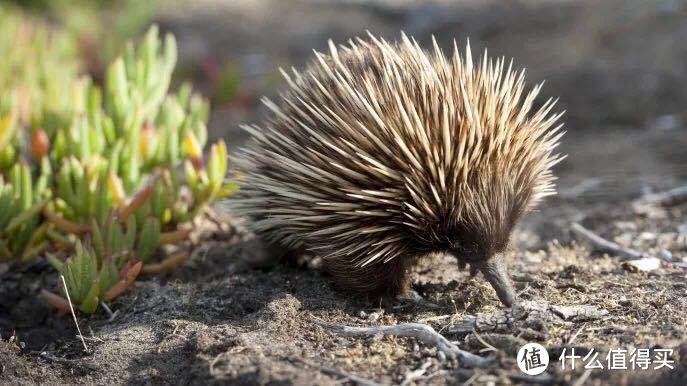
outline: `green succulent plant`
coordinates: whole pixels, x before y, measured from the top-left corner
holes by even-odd
[[[106,255],[99,255],[96,250],[77,241],[73,255],[64,262],[49,254],[48,259],[64,278],[70,300],[77,305],[82,312],[91,313],[96,311],[100,303],[112,300],[124,292],[127,288],[131,286],[141,271],[142,263],[130,261],[125,253]],[[43,290],[42,295],[50,303],[64,313],[69,312],[69,305],[66,299],[49,291]]]
[[[169,90],[177,55],[175,39],[170,35],[160,39],[157,27],[152,27],[138,45],[128,44],[123,54],[107,67],[102,89],[87,77],[78,76],[79,61],[68,64],[57,80],[50,79],[51,69],[38,64],[29,64],[28,72],[13,79],[5,72],[16,66],[16,59],[0,58],[0,91],[5,90],[10,97],[0,101],[0,261],[27,261],[44,254],[63,276],[72,301],[85,313],[94,312],[100,303],[110,301],[129,287],[140,273],[159,273],[176,267],[188,258],[188,251],[178,245],[187,239],[193,222],[213,200],[229,196],[238,186],[224,181],[228,166],[226,145],[221,140],[210,147],[208,153],[203,153],[207,138],[208,104],[185,84],[176,93]],[[42,53],[23,52],[21,57],[28,61],[46,57],[45,63],[55,66],[69,60],[67,39],[62,43],[40,29],[32,35],[47,40],[33,49],[44,49]],[[21,35],[21,22],[3,24],[0,14],[0,31]],[[60,309],[66,300],[55,293],[44,291],[42,296]],[[10,53],[12,37],[0,37],[0,47],[7,46]],[[171,245],[172,253],[162,253],[162,245]],[[62,93],[52,92],[59,86]]]
[[[54,163],[59,163],[62,167],[57,171],[56,210],[68,220],[78,222],[88,221],[93,217],[102,220],[111,205],[121,205],[127,196],[141,189],[146,180],[154,176],[165,175],[163,183],[155,187],[149,198],[150,202],[140,206],[140,212],[158,218],[163,225],[191,220],[205,204],[228,192],[224,183],[224,174],[227,170],[226,147],[222,142],[212,146],[208,158],[207,166],[203,165],[202,153],[207,137],[206,121],[209,109],[206,102],[192,94],[189,86],[183,86],[176,95],[167,93],[176,58],[176,42],[169,34],[162,45],[156,28],[152,27],[138,48],[128,45],[124,56],[114,60],[107,71],[104,91],[86,82],[75,103],[84,102],[83,114],[76,116],[70,126],[56,134],[50,156]],[[186,172],[187,181],[182,181],[174,171],[183,161],[193,165],[193,172]],[[190,197],[181,197],[184,190],[190,190]],[[109,186],[109,194],[102,194],[104,185]]]
[[[34,258],[48,246],[45,236],[49,227],[48,224],[41,224],[41,211],[47,200],[47,188],[49,176],[49,165],[44,163],[43,171],[38,179],[34,180],[28,166],[22,163],[16,163],[9,172],[7,181],[0,174],[0,262],[7,262],[18,258],[22,261],[28,261]]]
[[[52,161],[61,165],[55,176],[54,199],[45,207],[44,215],[63,235],[53,235],[56,241],[82,234],[89,242],[90,247],[82,247],[75,257],[66,260],[59,268],[61,272],[68,272],[71,266],[84,266],[87,259],[94,272],[73,276],[67,282],[68,291],[73,285],[78,296],[73,297],[78,304],[82,298],[88,306],[81,311],[90,312],[95,289],[85,290],[102,269],[110,270],[112,256],[129,263],[143,263],[142,272],[157,273],[178,265],[189,255],[186,251],[179,251],[156,263],[153,258],[161,245],[178,243],[186,238],[188,230],[179,229],[178,225],[193,221],[211,201],[230,195],[237,185],[224,183],[227,167],[227,148],[222,141],[212,145],[205,160],[202,151],[207,138],[205,123],[208,113],[207,103],[191,94],[189,86],[183,86],[177,94],[169,94],[168,90],[176,58],[176,43],[169,34],[161,44],[156,28],[151,28],[138,49],[129,44],[124,56],[114,60],[106,74],[104,91],[85,82],[80,94],[84,113],[75,117],[70,126],[56,134],[50,156]],[[101,293],[105,288],[101,282],[99,299],[110,300]],[[183,163],[185,173],[181,176],[177,170]]]
[[[11,104],[19,125],[27,127],[31,130],[41,128],[51,133],[63,126],[72,113],[73,107],[68,98],[64,98],[65,93],[70,92],[73,82],[77,77],[80,70],[80,63],[78,59],[78,44],[74,37],[36,18],[31,17],[11,7],[0,4],[0,52],[5,53],[0,60],[0,88],[5,99],[0,105],[0,111],[6,112]]]

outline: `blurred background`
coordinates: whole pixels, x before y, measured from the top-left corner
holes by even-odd
[[[74,34],[90,75],[100,80],[104,64],[117,54],[126,40],[140,35],[153,22],[178,37],[180,56],[175,78],[189,81],[213,103],[209,136],[226,138],[234,150],[246,140],[238,125],[259,120],[264,111],[259,101],[261,95],[275,96],[282,84],[277,67],[301,67],[311,58],[313,49],[325,51],[328,38],[340,43],[369,31],[393,40],[405,31],[427,47],[433,35],[447,51],[455,38],[462,47],[468,37],[475,53],[487,47],[491,56],[513,57],[517,66],[526,67],[529,84],[546,81],[542,97],[560,97],[559,107],[568,111],[565,116],[567,132],[562,149],[569,157],[559,168],[561,198],[613,200],[677,186],[687,180],[687,28],[687,0],[608,0],[604,1],[568,0],[461,0],[457,1],[371,0],[121,0],[15,0],[10,2]]]

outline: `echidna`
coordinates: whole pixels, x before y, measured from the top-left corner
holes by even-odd
[[[293,249],[305,249],[322,257],[326,269],[346,287],[378,295],[398,295],[410,289],[406,270],[425,254],[446,252],[483,273],[505,305],[512,306],[516,294],[499,254],[506,248],[512,229],[522,215],[537,205],[542,198],[555,193],[551,168],[563,158],[553,153],[562,135],[559,126],[553,128],[561,114],[550,114],[555,101],[550,100],[532,111],[541,84],[526,92],[523,72],[517,72],[501,58],[493,61],[486,56],[475,65],[468,44],[462,57],[455,43],[452,57],[445,56],[434,40],[433,52],[426,52],[404,34],[400,42],[391,44],[370,34],[369,39],[357,39],[337,48],[330,40],[328,56],[316,52],[316,59],[302,72],[282,73],[288,84],[278,104],[264,98],[271,117],[261,126],[244,126],[253,139],[239,157],[246,176],[239,194],[229,203],[237,213],[253,218],[252,229],[270,243]]]

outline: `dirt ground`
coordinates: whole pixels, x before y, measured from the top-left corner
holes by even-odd
[[[275,95],[275,67],[303,63],[313,48],[323,49],[329,36],[338,42],[369,30],[393,39],[402,28],[426,44],[433,33],[446,48],[454,37],[462,41],[469,36],[474,47],[488,46],[491,54],[515,57],[517,65],[526,66],[532,83],[546,79],[545,94],[559,97],[566,114],[567,132],[561,150],[570,156],[557,168],[560,194],[526,217],[516,229],[507,259],[521,300],[544,307],[542,311],[513,317],[500,324],[465,325],[473,317],[482,320],[506,315],[492,290],[481,276],[471,277],[446,256],[427,257],[413,272],[413,288],[422,298],[375,303],[336,288],[328,276],[302,262],[289,262],[262,270],[246,268],[239,247],[243,233],[228,234],[203,244],[188,264],[168,277],[143,279],[110,306],[117,313],[111,321],[104,312],[79,319],[89,351],[83,351],[70,318],[57,316],[35,296],[42,287],[54,287],[55,275],[40,263],[0,275],[0,383],[324,384],[376,382],[382,384],[550,384],[687,385],[687,203],[664,208],[636,208],[632,203],[647,194],[687,184],[687,3],[680,1],[523,1],[495,2],[334,1],[246,1],[224,2],[204,0],[163,10],[159,18],[162,27],[178,35],[182,63],[197,63],[210,56],[234,62],[242,76],[238,102],[215,107],[212,123],[213,135],[227,138],[235,149],[245,138],[236,130],[237,123],[258,120],[263,110],[256,103],[259,94]],[[355,326],[392,325],[407,322],[425,322],[465,350],[497,359],[491,367],[473,370],[438,355],[435,348],[409,338],[385,337],[356,338],[334,335],[328,324]],[[584,355],[594,348],[606,368],[606,350],[624,348],[673,349],[674,369],[636,371],[561,369],[557,359],[566,347]],[[610,241],[661,258],[660,267],[649,272],[638,270],[618,256],[602,254],[570,232],[575,221]],[[515,354],[525,342],[539,342],[548,349],[552,362],[544,374],[531,378],[518,370]],[[589,312],[570,316],[563,310],[583,304]],[[225,221],[241,230],[241,221],[228,214]]]

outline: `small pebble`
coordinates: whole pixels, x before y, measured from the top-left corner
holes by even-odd
[[[655,240],[657,236],[655,233],[649,232],[643,232],[639,234],[639,239],[646,241],[651,241]]]
[[[659,252],[659,256],[664,260],[670,262],[675,261],[671,252],[665,249],[663,249]]]
[[[648,272],[655,270],[659,268],[661,264],[661,260],[657,258],[653,257],[640,258],[642,259],[631,260],[624,263],[624,267],[628,268],[630,270]]]

